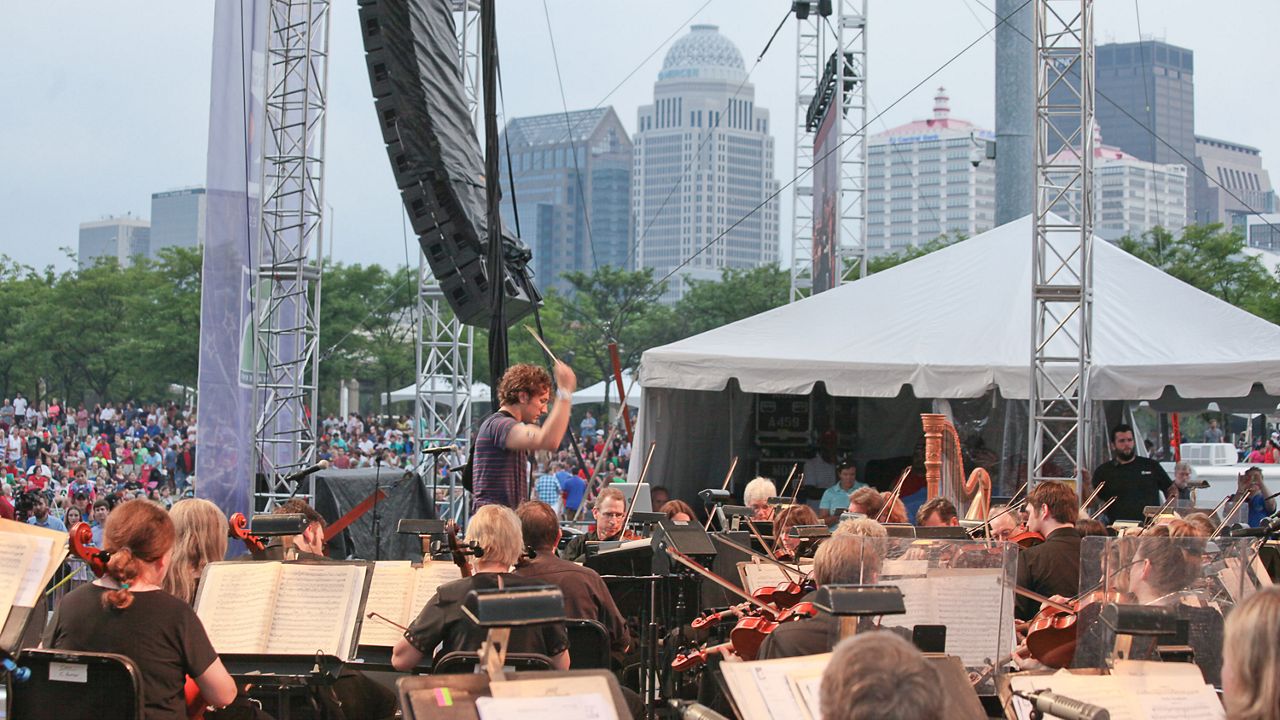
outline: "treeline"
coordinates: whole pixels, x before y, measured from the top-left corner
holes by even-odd
[[[149,401],[172,397],[171,385],[196,388],[199,350],[200,256],[196,250],[165,249],[155,261],[140,260],[127,269],[105,261],[83,270],[36,270],[6,258],[0,259],[0,393],[7,397],[20,390],[29,397],[57,397],[73,403],[101,398]],[[790,274],[776,267],[724,271],[720,282],[695,282],[682,300],[669,306],[657,302],[666,288],[649,270],[631,271],[605,266],[590,273],[568,273],[571,293],[549,293],[540,314],[546,339],[559,355],[573,353],[581,387],[597,381],[609,374],[608,341],[617,341],[624,367],[634,367],[645,350],[742,319],[787,303]],[[321,413],[336,412],[339,381],[355,377],[368,389],[365,411],[377,407],[376,395],[410,384],[414,379],[416,324],[416,268],[387,269],[377,265],[332,263],[324,269],[319,341]],[[1158,228],[1140,239],[1121,239],[1120,247],[1178,278],[1272,322],[1280,322],[1280,278],[1247,252],[1242,234],[1210,225],[1192,226],[1177,235]],[[524,330],[514,327],[509,332],[511,361],[543,362],[541,352]],[[878,256],[868,265],[872,273],[948,245],[943,239],[897,255]],[[487,332],[475,331],[474,377],[488,380]],[[1177,323],[1160,305],[1161,298],[1150,298],[1150,321]]]

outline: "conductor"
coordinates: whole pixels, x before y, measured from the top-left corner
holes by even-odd
[[[548,415],[547,410],[551,392],[551,377],[542,368],[529,364],[518,364],[509,368],[500,380],[498,392],[499,410],[485,419],[478,429],[473,452],[473,495],[475,508],[493,504],[515,508],[529,496],[528,452],[539,450],[554,450],[558,448],[566,431],[570,415],[572,393],[576,386],[576,377],[571,368],[558,360],[554,366],[557,400]],[[535,424],[545,413],[546,418],[541,425]]]

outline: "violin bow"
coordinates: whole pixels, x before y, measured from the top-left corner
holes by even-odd
[[[693,571],[703,578],[710,580],[725,590],[741,598],[747,602],[759,608],[771,617],[776,616],[776,610],[763,602],[746,593],[718,575],[704,568],[673,547],[667,546],[664,550],[680,564]]]
[[[1020,509],[1025,503],[1025,499],[1012,503],[1005,507],[1005,509],[990,516],[986,522],[982,525],[971,529],[967,531],[971,537],[980,529],[986,529],[988,536],[990,524],[993,520]]]
[[[809,574],[800,570],[798,563],[795,567],[771,557],[757,552],[718,534],[709,535],[713,540],[729,546],[747,554],[752,557],[759,558],[777,566],[790,578],[792,573],[796,573],[800,578],[794,582],[800,582],[807,578]],[[752,526],[758,540],[762,541],[757,530]]]
[[[737,465],[739,457],[735,455],[732,459],[731,464],[723,482],[721,490],[726,492]],[[704,532],[708,532],[714,517],[714,513],[708,511],[708,516],[706,524],[704,527]]]
[[[377,612],[373,611],[366,612],[366,618],[379,620],[403,632],[407,632],[407,628],[397,623]]]
[[[910,474],[912,466],[908,465],[902,472],[884,506],[878,514],[876,518],[877,522],[885,522],[885,518],[891,516],[892,509],[898,498],[905,481]]]
[[[779,493],[779,496],[785,496],[787,490],[799,467],[799,463],[796,463],[789,474],[782,487],[782,489]]]
[[[1090,515],[1090,519],[1095,519],[1107,511],[1115,502],[1117,498],[1113,497],[1107,500],[1097,511]]]
[[[1106,485],[1106,481],[1104,480],[1096,486],[1088,497],[1084,501],[1081,505],[1081,508],[1087,512],[1088,508],[1097,498],[1102,488]]]
[[[1157,513],[1153,517],[1152,515],[1151,524],[1152,524],[1168,510],[1177,499],[1177,495],[1171,495],[1159,509]]]
[[[622,532],[625,533],[635,509],[635,502],[638,497],[640,491],[644,486],[650,465],[656,446],[656,440],[650,443],[642,471],[632,495],[622,527]]]
[[[1062,612],[1074,613],[1075,609],[1066,604],[1052,600],[1047,597],[1026,589],[1015,584],[1013,588],[1014,593],[1021,596],[1046,605]]]
[[[798,477],[795,488],[788,507],[794,507],[798,498],[798,494],[803,484],[805,476],[802,471]],[[778,549],[782,542],[783,534],[779,532],[775,523],[774,530],[774,541],[771,553],[776,557]],[[797,464],[793,466],[793,475],[800,465]]]
[[[1232,505],[1230,510],[1225,513],[1220,523],[1215,530],[1210,536],[1210,538],[1215,538],[1219,536],[1228,523],[1231,518],[1235,517],[1240,509],[1250,496],[1246,493],[1236,493],[1242,495]]]

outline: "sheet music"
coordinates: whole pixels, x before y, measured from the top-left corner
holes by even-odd
[[[608,677],[602,675],[574,676],[571,683],[562,678],[508,680],[503,682],[490,684],[490,692],[493,697],[508,698],[531,698],[551,696],[580,695],[597,695],[604,698],[612,698],[612,689]]]
[[[426,604],[436,592],[437,588],[441,585],[461,578],[461,569],[451,562],[445,561],[427,561],[415,570],[413,591],[404,624],[407,626],[413,622]]]
[[[19,594],[26,582],[28,570],[32,567],[37,544],[36,539],[13,533],[0,533],[0,627],[4,624]]]
[[[1223,720],[1225,714],[1215,692],[1198,677],[1196,682],[1176,688],[1163,687],[1154,691],[1140,691],[1134,687],[1135,675],[1078,675],[1062,670],[1051,675],[1014,675],[1010,677],[1010,689],[1023,692],[1046,690],[1108,709],[1112,720]],[[1029,710],[1029,704],[1019,701],[1018,706]],[[1191,667],[1199,677],[1198,667],[1187,663]],[[1019,711],[1019,717],[1024,719],[1028,715]],[[1057,717],[1046,714],[1047,720]]]
[[[365,606],[365,616],[359,639],[359,645],[394,646],[404,632],[377,618],[368,616],[374,612],[401,625],[407,625],[406,617],[409,613],[410,591],[413,582],[416,578],[414,569],[409,561],[377,561],[374,566],[370,587]]]
[[[808,570],[794,571],[789,572],[774,564],[765,562],[742,561],[737,563],[740,580],[745,591],[749,594],[753,594],[762,587],[775,587],[781,583],[798,580]]]
[[[203,572],[196,601],[196,611],[215,649],[220,654],[253,653],[263,652],[276,594],[275,587],[281,564],[277,562],[218,562],[207,565]]]
[[[743,720],[819,720],[818,716],[809,716],[802,695],[793,691],[793,685],[809,682],[807,678],[820,677],[832,654],[825,654],[759,661],[722,663],[720,667],[728,687]]]
[[[27,608],[34,607],[51,579],[69,553],[67,533],[20,522],[0,519],[0,532],[24,537],[35,541],[33,560],[23,577],[13,601],[13,605]]]
[[[363,581],[363,567],[338,564],[290,564],[283,566],[265,649],[269,654],[313,654],[317,651],[345,659],[350,648],[342,639],[349,636],[354,624],[352,604],[357,604],[358,596],[352,596],[363,588],[356,588],[357,575]]]
[[[527,697],[480,697],[476,699],[476,709],[481,720],[564,720],[568,718],[580,718],[584,720],[617,720],[617,715],[611,700],[598,694],[576,694]]]
[[[881,571],[881,576],[918,577],[927,575],[929,563],[927,559],[916,560],[906,559],[883,560]]]
[[[889,617],[885,622],[909,628],[919,624],[942,624],[947,626],[946,653],[959,657],[966,666],[980,666],[989,658],[999,658],[1003,652],[1000,641],[1004,613],[992,611],[1002,606],[1011,609],[1011,603],[1001,582],[1002,570],[998,568],[984,569],[935,569],[925,578],[901,578],[885,584],[897,585],[902,592],[907,614]]]
[[[822,676],[820,672],[815,674],[792,676],[788,678],[793,694],[797,699],[808,720],[821,720],[820,690]]]

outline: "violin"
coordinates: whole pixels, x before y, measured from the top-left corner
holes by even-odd
[[[761,601],[773,605],[781,610],[786,610],[797,605],[802,598],[816,589],[816,584],[811,577],[799,583],[792,581],[784,581],[772,587],[761,588],[755,593],[755,597]]]
[[[240,540],[251,554],[259,555],[265,551],[265,542],[258,536],[251,534],[248,529],[248,521],[243,513],[235,512],[228,519],[229,528],[228,537]]]
[[[1078,620],[1081,613],[1095,614],[1107,603],[1121,602],[1125,596],[1117,590],[1105,591],[1100,589],[1089,592],[1078,598],[1065,604],[1048,602],[1027,625],[1026,646],[1032,657],[1043,664],[1053,668],[1062,668],[1068,666],[1074,657],[1078,636],[1079,624]],[[1018,593],[1028,597],[1035,594],[1023,592],[1020,588]]]
[[[1024,549],[1039,545],[1045,541],[1044,536],[1037,532],[1029,530],[1024,524],[1020,528],[1008,537],[1007,541],[1015,544]]]
[[[730,632],[729,642],[701,648],[687,653],[680,653],[672,661],[671,665],[674,670],[683,671],[695,669],[705,664],[708,654],[727,649],[745,661],[755,660],[764,641],[781,623],[812,617],[818,612],[811,602],[803,602],[783,611],[772,618],[759,614],[743,617]]]

